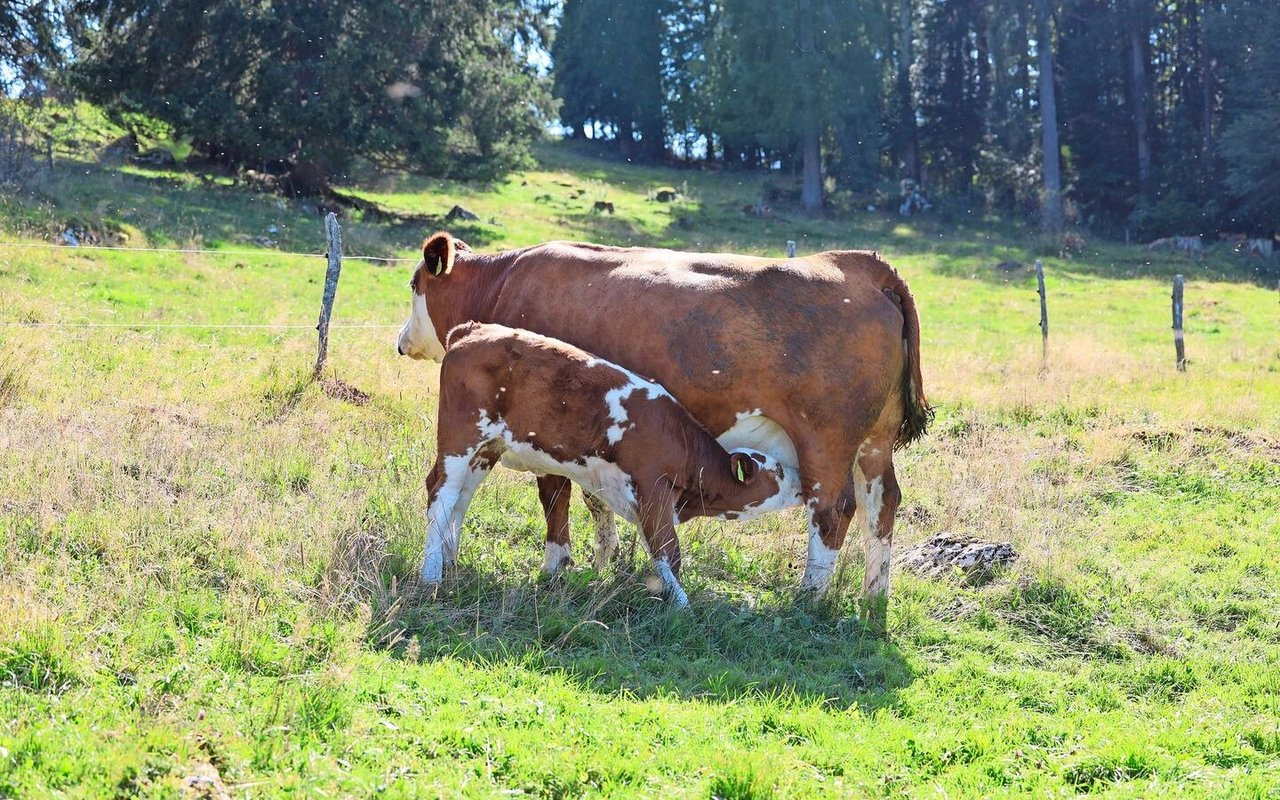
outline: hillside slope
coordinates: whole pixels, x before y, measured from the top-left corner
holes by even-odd
[[[983,587],[896,573],[887,642],[863,636],[854,612],[861,556],[849,547],[829,599],[813,605],[795,596],[805,528],[794,512],[746,524],[699,522],[682,528],[692,613],[674,613],[650,596],[642,552],[605,576],[581,570],[550,586],[536,581],[542,525],[531,480],[507,472],[484,484],[465,526],[460,574],[433,603],[414,589],[434,420],[433,369],[395,356],[392,334],[408,310],[408,263],[345,262],[335,314],[334,330],[326,385],[309,382],[324,259],[280,254],[324,250],[315,211],[186,172],[69,165],[45,181],[40,197],[0,196],[0,705],[0,796],[164,797],[225,786],[231,796],[803,796],[1056,794],[1266,796],[1280,786],[1280,570],[1280,346],[1275,295],[1249,263],[1218,252],[1205,264],[1108,244],[1047,262],[1051,330],[1048,370],[1041,373],[1033,236],[1001,222],[910,221],[868,212],[810,222],[778,203],[769,219],[743,213],[765,193],[760,177],[633,168],[548,146],[540,168],[491,187],[369,175],[345,187],[401,216],[343,221],[347,253],[412,258],[415,245],[457,203],[481,218],[452,229],[481,249],[563,237],[780,254],[790,238],[805,252],[828,247],[875,247],[902,270],[920,304],[926,389],[940,411],[933,434],[900,455],[899,549],[943,530],[1014,542],[1021,559]],[[70,227],[136,246],[224,250],[224,254],[115,252],[36,245]],[[1173,369],[1168,276],[1187,273],[1188,372]],[[587,517],[575,502],[575,554],[585,564]],[[674,204],[650,199],[663,186],[682,191]]]

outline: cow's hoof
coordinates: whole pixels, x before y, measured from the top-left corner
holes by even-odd
[[[797,589],[798,594],[813,599],[818,599],[825,595],[830,583],[829,575],[826,580],[811,579],[806,575],[801,581]]]
[[[568,545],[551,542],[546,544],[546,552],[541,571],[542,579],[547,580],[553,579],[562,574],[564,570],[574,564]]]
[[[545,566],[539,570],[539,579],[544,582],[552,582],[564,578],[567,569],[574,565],[573,559],[567,559],[553,569],[548,570]]]

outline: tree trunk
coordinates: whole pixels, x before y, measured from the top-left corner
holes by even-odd
[[[803,152],[803,168],[801,200],[805,211],[811,214],[819,214],[823,208],[822,184],[820,162],[821,158],[819,133],[816,123],[807,123],[803,136],[802,148]]]
[[[1213,145],[1213,68],[1209,39],[1210,20],[1212,12],[1211,4],[1205,0],[1201,1],[1200,45],[1200,61],[1202,85],[1202,166],[1206,174],[1210,173],[1210,168]]]
[[[636,153],[636,145],[634,135],[635,127],[632,121],[628,120],[622,122],[617,125],[617,139],[621,156],[629,160],[634,160]]]
[[[1146,61],[1144,42],[1146,34],[1139,20],[1134,20],[1131,24],[1130,32],[1131,64],[1131,99],[1136,139],[1140,206],[1145,207],[1150,203],[1151,171],[1151,152],[1148,127]]]
[[[1061,233],[1064,223],[1061,190],[1060,155],[1057,116],[1056,96],[1054,84],[1054,61],[1052,49],[1049,0],[1036,0],[1037,32],[1037,48],[1039,56],[1039,96],[1042,125],[1042,145],[1043,183],[1041,204],[1042,210],[1042,226],[1045,232],[1054,235]]]
[[[820,129],[817,117],[817,106],[814,96],[814,88],[818,79],[816,60],[813,13],[811,0],[800,0],[799,8],[800,18],[801,80],[803,128],[801,134],[803,170],[801,200],[805,211],[811,214],[821,213],[823,205],[821,171]]]
[[[918,136],[910,72],[914,62],[913,41],[912,6],[913,0],[899,0],[899,38],[897,72],[897,89],[902,141],[902,151],[901,155],[905,176],[919,181],[918,153]]]

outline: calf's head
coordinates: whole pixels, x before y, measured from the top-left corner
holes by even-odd
[[[779,462],[772,457],[754,450],[736,450],[730,453],[729,464],[732,482],[726,495],[717,500],[724,505],[724,511],[738,511],[765,501],[791,489],[793,481]]]
[[[414,271],[409,285],[412,293],[411,315],[401,329],[397,341],[398,353],[418,359],[442,360],[445,353],[445,346],[437,332],[438,327],[429,307],[430,302],[440,303],[440,289],[449,279],[457,250],[467,250],[466,244],[445,233],[437,233],[425,240],[423,246],[423,257]]]

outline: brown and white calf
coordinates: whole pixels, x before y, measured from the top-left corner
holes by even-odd
[[[695,516],[742,518],[798,503],[799,489],[794,470],[786,471],[773,457],[752,450],[726,451],[664,388],[621,367],[558,340],[505,326],[472,322],[451,330],[441,370],[436,459],[428,477],[428,524],[422,573],[425,584],[439,584],[445,564],[456,563],[461,525],[473,493],[496,463],[515,469],[570,479],[626,520],[638,525],[669,597],[681,607],[688,602],[679,581],[680,551],[675,525]],[[548,540],[544,572],[557,573],[569,559],[568,544]],[[597,552],[597,562],[611,554]]]
[[[892,527],[900,495],[892,458],[894,450],[922,436],[931,413],[922,388],[919,320],[911,294],[898,272],[872,251],[833,251],[789,259],[554,242],[493,254],[475,254],[463,243],[442,232],[427,239],[412,281],[412,314],[400,333],[398,350],[409,357],[441,359],[446,332],[464,321],[495,322],[534,331],[583,348],[659,382],[729,450],[749,446],[799,468],[802,497],[809,519],[808,556],[800,587],[821,593],[827,587],[851,521],[857,520],[866,562],[863,592],[871,599],[888,593]],[[538,478],[550,541],[568,541],[568,481],[554,474]],[[597,515],[598,534],[607,531],[611,515]]]

